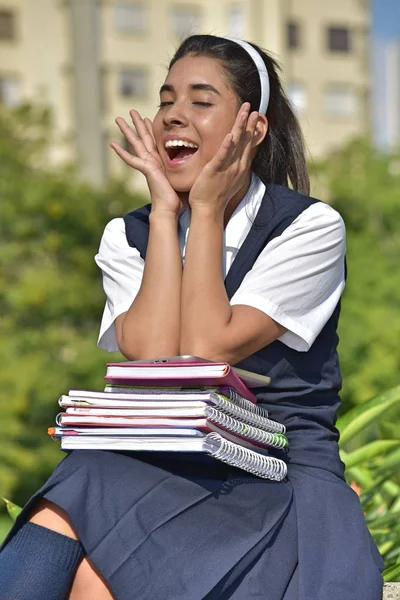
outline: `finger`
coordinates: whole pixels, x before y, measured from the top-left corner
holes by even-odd
[[[244,124],[241,130],[241,134],[240,139],[237,146],[241,146],[241,152],[247,144],[247,142],[251,139],[251,135],[254,133],[254,129],[258,118],[258,113],[255,111],[251,112],[248,112],[246,117],[244,120]]]
[[[215,173],[215,172],[224,170],[228,166],[230,165],[232,161],[231,157],[234,147],[233,136],[230,132],[224,139],[215,155],[205,168],[208,167],[211,172]]]
[[[244,106],[238,115],[231,133],[225,138],[213,160],[209,163],[211,168],[217,170],[223,170],[236,162],[246,165],[250,158],[251,146],[251,142],[253,138],[258,118],[258,112],[254,111],[248,116],[248,109],[250,105]],[[234,138],[234,129],[237,136],[236,142]]]
[[[149,118],[145,118],[144,121],[149,133],[153,140],[154,146],[156,149],[156,142],[153,130],[153,125],[152,121]]]
[[[138,136],[141,140],[143,142],[144,146],[148,152],[152,152],[155,148],[154,139],[150,133],[144,121],[140,115],[137,110],[131,110],[130,113],[131,118],[136,130]]]
[[[248,115],[250,108],[250,103],[244,103],[239,110],[231,131],[225,138],[215,156],[208,164],[209,169],[212,171],[219,171],[223,170],[236,161],[241,161],[242,151],[241,143],[246,131],[246,127],[248,119]]]
[[[253,142],[256,131],[259,115],[258,111],[253,111],[249,116],[245,133],[242,144],[242,159],[245,164],[251,159],[251,154],[253,147]]]
[[[231,132],[233,136],[233,142],[236,147],[239,144],[242,138],[244,131],[245,131],[250,109],[250,103],[247,102],[242,105],[237,115],[233,126]]]
[[[127,141],[133,149],[134,153],[139,156],[148,152],[145,148],[143,143],[138,136],[132,129],[124,119],[119,116],[115,121],[121,132],[123,134]]]
[[[110,146],[115,152],[127,165],[136,169],[140,170],[140,167],[143,163],[143,161],[129,152],[124,149],[118,142],[110,142]]]

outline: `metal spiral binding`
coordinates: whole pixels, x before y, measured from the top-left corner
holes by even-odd
[[[212,407],[207,407],[206,411],[206,415],[209,420],[217,425],[219,425],[230,432],[245,436],[247,439],[256,441],[269,446],[281,449],[288,447],[288,440],[285,435],[278,433],[271,433],[252,426],[237,420],[226,414]]]
[[[284,434],[286,430],[285,426],[277,422],[248,410],[230,400],[228,400],[219,394],[213,392],[210,395],[219,410],[238,420],[254,426],[260,429],[270,432],[274,432]]]
[[[220,388],[221,393],[229,398],[237,406],[250,411],[255,414],[268,418],[268,413],[267,409],[259,405],[253,403],[239,395],[234,389],[225,387]]]
[[[281,481],[286,477],[287,471],[287,466],[284,461],[273,457],[263,455],[238,445],[227,440],[216,433],[209,433],[205,439],[205,449],[215,458],[230,465],[244,470],[264,479],[271,479],[277,481]]]

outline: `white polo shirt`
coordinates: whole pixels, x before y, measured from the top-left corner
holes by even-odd
[[[247,305],[261,310],[288,330],[278,339],[290,348],[302,352],[308,350],[334,311],[345,286],[344,259],[346,247],[345,240],[345,227],[341,216],[329,205],[320,202],[312,205],[301,213],[283,233],[267,244],[231,299],[230,305]],[[128,245],[123,218],[115,218],[107,224],[95,260],[102,271],[106,303],[101,323],[98,346],[109,351],[118,351],[114,322],[117,317],[129,309],[140,288],[143,274],[144,262],[137,249]],[[226,277],[234,259],[251,228],[265,192],[265,186],[254,174],[251,186],[229,221],[224,232],[223,270]],[[178,234],[183,261],[190,225],[190,211],[188,207],[179,218]]]

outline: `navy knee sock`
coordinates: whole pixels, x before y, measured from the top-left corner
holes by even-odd
[[[0,600],[65,600],[68,595],[77,566],[84,555],[84,551],[80,542],[39,525],[29,522],[24,524],[0,553]]]

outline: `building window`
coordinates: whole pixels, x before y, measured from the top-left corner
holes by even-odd
[[[124,33],[132,33],[137,34],[145,32],[146,27],[145,18],[145,4],[142,2],[127,3],[120,2],[115,5],[115,22],[117,30]]]
[[[357,111],[357,100],[356,91],[353,86],[345,84],[332,84],[325,89],[324,96],[324,107],[326,115],[330,117],[351,117],[355,115]]]
[[[304,84],[297,82],[293,82],[288,85],[288,95],[291,103],[296,113],[304,113],[307,108],[307,93]]]
[[[345,53],[350,52],[350,32],[348,28],[344,27],[329,27],[327,30],[327,43],[329,51],[334,52],[341,52]]]
[[[245,34],[244,30],[245,18],[245,9],[243,4],[236,3],[229,6],[228,13],[228,31],[230,36],[239,38],[243,38]]]
[[[201,26],[200,12],[195,6],[174,6],[171,12],[171,20],[172,30],[175,36],[179,39],[183,39],[189,35],[200,32]]]
[[[119,71],[119,84],[118,86],[120,95],[127,97],[133,97],[141,99],[145,99],[148,94],[148,72],[143,68],[136,67],[132,68],[124,68]]]
[[[15,33],[15,16],[13,12],[6,10],[0,10],[0,40],[14,40],[16,36]]]
[[[12,108],[18,106],[20,102],[20,84],[18,79],[14,77],[4,76],[0,76],[0,103]]]
[[[292,50],[300,47],[300,27],[298,23],[292,22],[287,23],[287,47]]]

